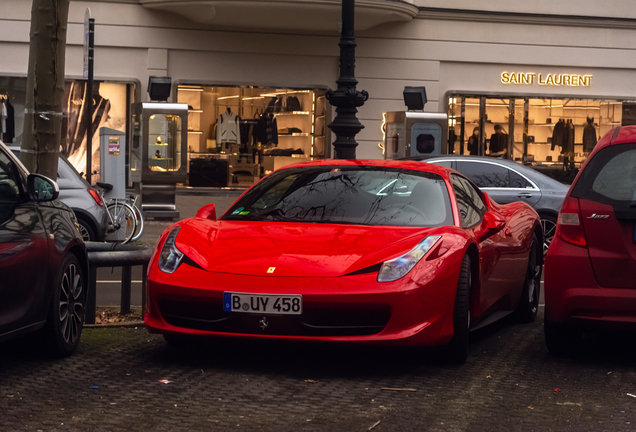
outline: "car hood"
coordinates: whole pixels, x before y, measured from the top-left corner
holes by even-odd
[[[197,264],[207,271],[259,276],[270,274],[286,277],[318,276],[333,277],[345,275],[399,256],[408,251],[428,235],[439,232],[440,228],[404,227],[393,227],[307,223],[214,221],[198,218],[194,218],[182,227],[176,239],[176,247]]]

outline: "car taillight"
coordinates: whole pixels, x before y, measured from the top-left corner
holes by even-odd
[[[564,202],[558,216],[558,219],[556,235],[565,242],[582,247],[587,247],[585,233],[581,221],[580,211],[578,198],[568,197]]]
[[[91,188],[92,189],[88,189],[88,191],[93,198],[97,204],[97,205],[102,206],[103,203],[101,197],[98,193],[98,192]]]

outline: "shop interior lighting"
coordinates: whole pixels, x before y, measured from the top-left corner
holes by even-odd
[[[231,96],[227,96],[219,97],[216,99],[221,100],[234,98],[238,98],[241,96],[237,95],[233,95]]]
[[[189,87],[179,86],[178,90],[181,91],[188,91],[203,92],[204,90],[203,88],[199,87]]]
[[[245,97],[241,99],[244,100],[251,100],[260,99],[264,99],[264,97],[262,96],[258,96],[256,97]]]

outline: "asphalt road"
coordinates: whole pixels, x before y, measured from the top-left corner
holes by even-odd
[[[215,191],[213,192],[201,192],[201,194],[180,194],[176,196],[176,206],[180,214],[180,219],[194,217],[199,208],[210,203],[214,203],[218,217],[240,196],[241,191]],[[117,306],[121,304],[121,267],[116,268],[99,268],[97,272],[97,306]],[[154,248],[163,231],[176,221],[156,220],[147,220],[145,224],[144,234],[139,241],[130,243]],[[141,307],[141,281],[142,267],[133,267],[132,274],[132,285],[131,306],[136,307]]]
[[[59,360],[46,358],[32,340],[17,340],[0,346],[0,431],[312,431],[636,431],[636,352],[633,334],[595,334],[585,338],[581,351],[573,358],[551,357],[544,348],[541,311],[538,321],[532,324],[500,323],[472,334],[468,361],[462,366],[447,366],[436,361],[436,352],[350,346],[282,344],[204,340],[183,349],[170,348],[160,336],[149,335],[144,328],[86,328],[79,349],[71,358]]]

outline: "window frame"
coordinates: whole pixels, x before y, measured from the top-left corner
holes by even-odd
[[[457,171],[461,173],[459,169],[462,163],[478,163],[494,165],[498,166],[502,168],[507,169],[515,173],[520,176],[528,182],[532,187],[530,188],[524,188],[502,187],[484,187],[479,189],[490,190],[500,190],[504,191],[508,190],[521,191],[540,191],[539,187],[530,179],[528,177],[512,167],[492,161],[478,160],[479,161],[471,160],[457,160]]]
[[[481,224],[483,221],[484,216],[487,211],[489,211],[488,207],[484,201],[484,196],[482,191],[467,178],[463,175],[458,173],[451,173],[449,177],[450,177],[450,181],[455,197],[460,223],[463,229],[468,229],[473,228]],[[468,206],[474,209],[479,216],[479,221],[471,225],[465,225],[465,221],[461,214],[458,195],[456,191],[456,186],[453,180],[454,177],[456,177],[460,180],[460,184],[462,184],[461,180],[465,181],[469,187],[473,188],[477,194],[483,207],[483,212],[477,211],[471,206]]]

